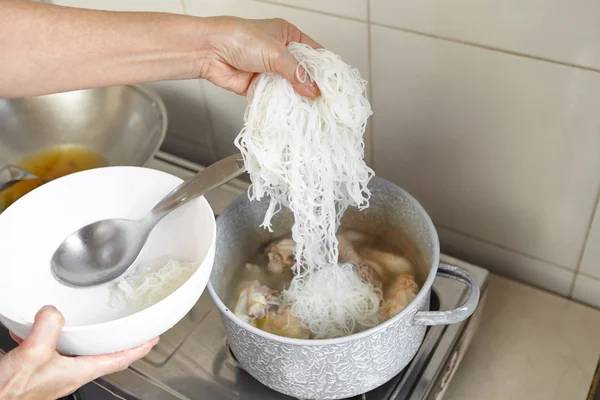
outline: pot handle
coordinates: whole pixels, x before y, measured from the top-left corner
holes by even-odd
[[[462,305],[454,309],[437,311],[420,311],[415,314],[413,319],[414,325],[424,325],[428,326],[439,325],[447,325],[463,321],[470,317],[476,309],[479,303],[480,291],[478,283],[475,277],[470,273],[462,268],[441,263],[440,262],[436,276],[443,278],[456,280],[464,284],[468,287],[468,297]]]

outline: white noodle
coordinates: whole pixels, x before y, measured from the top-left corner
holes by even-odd
[[[142,264],[126,276],[124,276],[117,281],[110,294],[109,305],[115,308],[125,308],[132,312],[138,312],[155,304],[172,294],[188,280],[198,268],[198,264],[195,263],[161,259],[147,264]]]
[[[301,321],[316,339],[323,338],[342,337],[375,326],[379,321],[377,314],[381,298],[381,292],[377,290],[371,285],[362,281],[356,271],[356,267],[351,264],[326,266],[303,276],[294,279],[290,287],[285,293],[287,302],[292,305],[292,311],[295,315],[302,316]]]
[[[357,323],[367,326],[377,324],[371,317],[360,317],[366,310],[374,316],[377,311],[364,305],[372,301],[366,290],[372,291],[372,287],[359,279],[350,279],[351,268],[337,266],[338,244],[336,236],[342,214],[351,205],[360,209],[368,207],[370,195],[367,185],[374,173],[363,160],[364,152],[363,137],[368,119],[372,113],[366,90],[367,82],[360,77],[359,71],[343,62],[340,57],[324,49],[313,49],[304,44],[292,43],[287,48],[307,71],[310,79],[317,83],[322,95],[314,100],[297,95],[290,83],[278,74],[265,73],[256,78],[248,95],[249,103],[244,118],[245,124],[235,143],[242,153],[252,184],[248,193],[251,200],[258,200],[267,195],[271,201],[262,225],[270,230],[271,218],[284,206],[293,212],[295,220],[292,230],[292,236],[297,245],[295,254],[297,262],[294,268],[295,275],[288,290],[283,292],[283,296],[306,327],[313,327],[315,336],[330,337],[351,333]],[[324,285],[317,280],[321,277],[334,280]],[[338,294],[346,290],[354,294],[347,297]],[[350,318],[338,317],[345,312]]]

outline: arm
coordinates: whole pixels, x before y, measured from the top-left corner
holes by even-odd
[[[300,82],[296,75],[297,62],[284,48],[290,41],[302,41],[317,47],[316,43],[287,22],[280,20],[246,20],[229,17],[202,18],[165,13],[115,12],[80,9],[21,0],[0,0],[0,97],[20,97],[95,87],[175,79],[205,78],[216,84],[244,95],[256,72],[278,72],[291,81],[300,94],[314,96],[319,92],[313,84]]]

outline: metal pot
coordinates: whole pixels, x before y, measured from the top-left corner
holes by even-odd
[[[83,145],[94,151],[104,158],[109,165],[121,165],[142,166],[152,159],[165,138],[167,126],[167,115],[165,107],[159,95],[151,89],[137,85],[127,85],[74,91],[48,95],[13,99],[0,99],[0,164],[15,164],[27,157],[49,148],[61,145]]]
[[[235,270],[243,265],[258,248],[277,237],[289,233],[293,222],[290,211],[283,211],[273,219],[273,232],[260,228],[269,201],[250,202],[247,196],[242,196],[232,203],[217,219],[216,257],[208,289],[221,314],[229,344],[242,368],[263,384],[282,393],[301,399],[342,399],[362,394],[381,385],[401,372],[415,355],[424,337],[427,326],[456,323],[469,317],[477,307],[479,299],[479,288],[474,276],[460,268],[439,263],[439,242],[437,233],[429,216],[415,199],[399,187],[376,176],[369,184],[372,195],[370,207],[362,212],[349,208],[342,220],[342,226],[380,237],[394,238],[394,244],[425,261],[418,277],[423,284],[416,298],[402,311],[382,324],[363,332],[342,338],[319,340],[304,340],[281,337],[260,330],[238,319],[229,308]],[[455,279],[469,286],[469,294],[463,305],[456,309],[436,312],[429,311],[431,288],[435,277]]]

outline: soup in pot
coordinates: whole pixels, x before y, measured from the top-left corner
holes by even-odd
[[[296,244],[291,238],[285,237],[274,241],[258,251],[244,266],[238,268],[234,280],[235,289],[229,303],[237,317],[254,326],[267,332],[286,337],[301,339],[316,339],[333,337],[311,329],[310,321],[301,321],[294,313],[295,304],[282,296],[282,292],[287,291],[294,276],[294,266],[296,262],[294,255]],[[375,319],[374,324],[384,322],[404,309],[417,295],[421,285],[418,271],[422,268],[420,260],[378,238],[376,239],[357,231],[345,230],[337,235],[340,264],[356,272],[356,278],[367,284],[373,295],[374,307],[366,303],[364,313],[372,312]],[[356,322],[353,330],[346,334],[354,334],[372,327],[372,323],[366,326]],[[338,295],[339,301],[344,301],[344,297],[356,295],[339,290]],[[337,290],[323,282],[322,290]],[[360,315],[356,320],[361,321]]]

